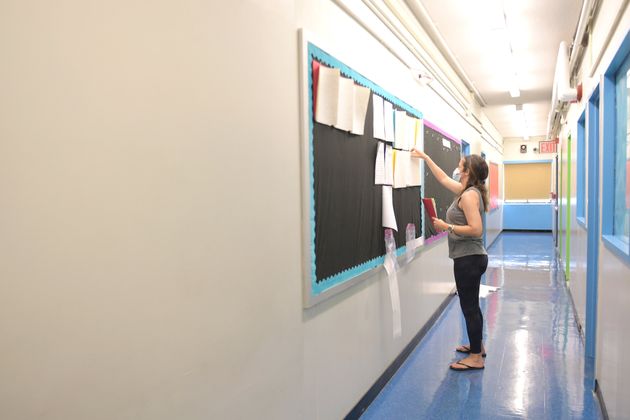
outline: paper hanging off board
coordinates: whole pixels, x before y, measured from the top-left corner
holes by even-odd
[[[410,177],[408,182],[408,186],[421,186],[421,160],[418,158],[414,158],[410,156],[410,162],[409,167]]]
[[[394,128],[395,132],[394,139],[394,147],[398,149],[404,149],[406,136],[406,130],[407,126],[405,118],[406,118],[406,113],[403,111],[399,111],[397,110],[393,112],[395,117],[394,122]]]
[[[336,121],[333,125],[337,128],[344,131],[349,131],[352,129],[353,121],[354,88],[354,82],[351,78],[340,77],[339,79],[337,113]]]
[[[386,183],[385,172],[385,146],[383,142],[379,142],[376,159],[375,160],[375,177],[374,181],[375,185],[382,185]]]
[[[315,120],[320,123],[331,126],[337,123],[337,108],[339,92],[339,88],[340,70],[319,65],[319,74],[317,86],[317,96]]]
[[[392,310],[393,336],[395,338],[400,337],[402,332],[401,323],[400,297],[397,276],[398,265],[397,261],[395,240],[391,229],[386,229],[385,232],[386,256],[385,257],[384,266],[388,275],[388,280]]]
[[[386,140],[385,133],[384,110],[384,105],[383,98],[375,94],[372,94],[373,118],[373,136],[375,139]]]
[[[394,151],[392,145],[385,145],[385,185],[389,185],[392,186],[394,182]]]
[[[386,228],[390,228],[394,230],[398,231],[394,210],[393,201],[393,194],[392,187],[383,185],[382,190],[382,226]]]
[[[395,141],[394,124],[394,111],[393,106],[389,101],[384,101],[384,112],[385,134],[385,141],[392,143]]]
[[[404,188],[407,186],[407,182],[408,168],[409,164],[408,159],[404,151],[398,150],[394,150],[394,158],[393,156],[394,164],[394,188]]]
[[[356,84],[354,86],[353,119],[351,133],[359,135],[363,135],[364,131],[366,115],[369,103],[370,95],[370,89]]]

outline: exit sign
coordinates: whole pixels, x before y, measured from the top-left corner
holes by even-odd
[[[556,153],[557,151],[557,144],[555,141],[551,140],[552,141],[543,141],[539,142],[539,149],[540,153]]]

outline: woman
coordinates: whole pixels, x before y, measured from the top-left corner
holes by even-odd
[[[433,217],[433,225],[440,231],[448,231],[449,257],[454,260],[454,275],[462,311],[465,318],[469,344],[460,346],[456,350],[463,353],[469,353],[467,357],[450,365],[451,369],[460,371],[484,368],[485,351],[482,341],[483,318],[479,304],[479,292],[481,277],[486,270],[488,262],[487,253],[483,244],[483,222],[482,213],[488,209],[487,187],[483,184],[488,175],[488,167],[484,159],[477,155],[471,155],[461,159],[452,179],[422,151],[414,149],[411,156],[422,158],[439,182],[457,196],[446,212],[446,221]]]

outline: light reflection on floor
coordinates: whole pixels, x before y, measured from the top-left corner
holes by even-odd
[[[597,400],[591,390],[592,379],[586,374],[589,370],[584,361],[584,346],[578,332],[570,299],[562,278],[557,271],[552,239],[549,233],[501,233],[489,251],[490,259],[489,268],[484,280],[485,284],[501,288],[480,301],[484,315],[484,337],[488,353],[485,371],[457,372],[448,369],[448,364],[463,356],[453,351],[458,344],[466,342],[464,323],[457,298],[453,300],[427,335],[361,418],[366,419],[507,419],[511,418],[544,419],[602,419]]]

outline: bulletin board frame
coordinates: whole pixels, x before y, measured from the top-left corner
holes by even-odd
[[[301,165],[302,233],[302,256],[303,302],[304,308],[309,308],[349,288],[375,274],[375,270],[383,270],[384,255],[365,262],[328,278],[325,282],[317,281],[316,270],[315,239],[314,167],[313,158],[313,117],[311,57],[329,63],[365,86],[375,93],[419,119],[423,118],[422,113],[400,100],[317,46],[320,45],[307,30],[300,29],[298,34],[299,42],[300,114],[301,148],[300,153]],[[420,223],[420,232],[416,232],[416,256],[424,241],[423,223]],[[406,245],[397,247],[397,253],[399,257],[406,253]],[[421,162],[421,182],[424,183],[424,164]],[[423,190],[421,186],[418,201],[422,198]],[[423,147],[421,138],[419,146]]]

